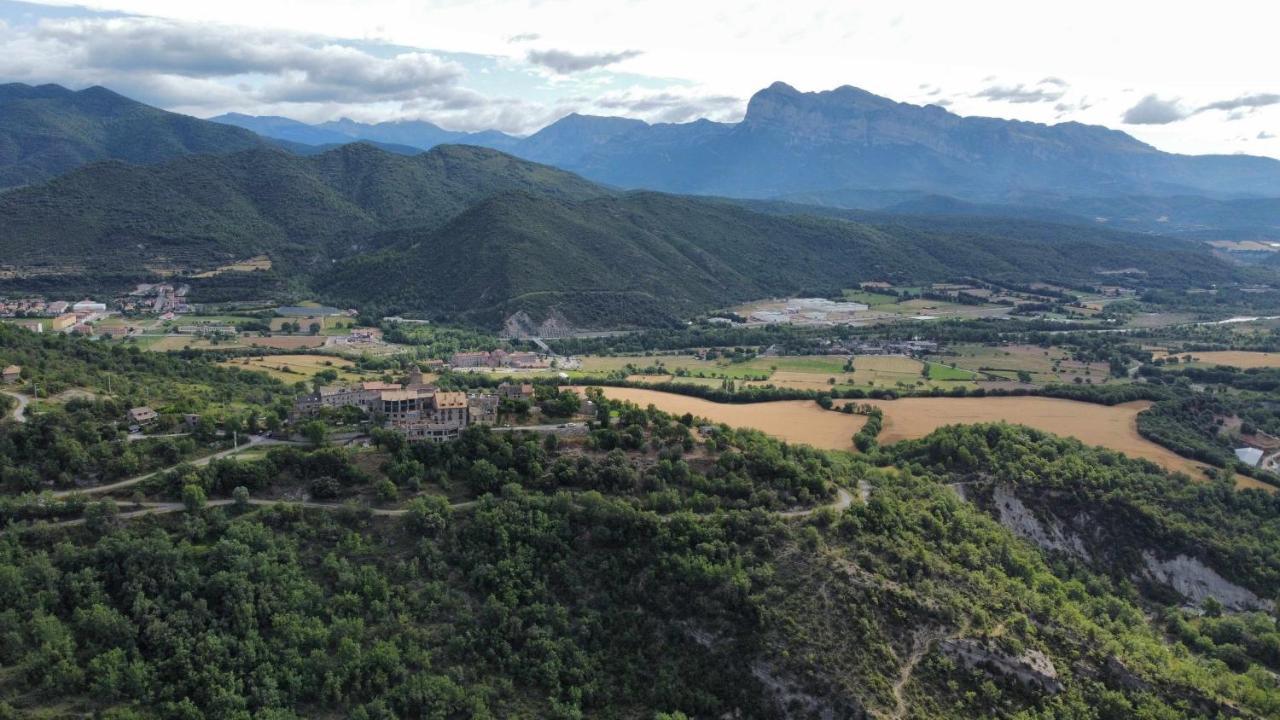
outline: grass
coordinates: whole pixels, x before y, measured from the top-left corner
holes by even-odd
[[[953,355],[946,357],[946,362],[987,376],[1016,381],[1019,371],[1030,374],[1032,382],[1040,384],[1055,383],[1073,383],[1076,377],[1091,379],[1096,382],[1108,379],[1110,368],[1106,363],[1085,363],[1072,360],[1068,352],[1058,346],[1045,348],[1031,345],[1010,345],[990,346],[978,344],[965,344],[952,347]]]
[[[291,383],[301,380],[309,380],[317,374],[325,370],[333,370],[338,371],[340,382],[357,382],[368,378],[351,370],[355,364],[347,359],[315,354],[299,354],[297,355],[281,355],[247,358],[237,358],[221,362],[220,365],[261,372],[287,383]]]
[[[772,370],[784,372],[816,373],[821,374],[842,373],[845,365],[845,358],[841,356],[780,356],[776,357],[759,357],[741,365],[746,368],[750,368],[767,374]]]
[[[972,371],[957,367],[955,368],[935,362],[926,362],[928,380],[934,381],[968,381],[976,379],[976,374]]]
[[[868,291],[858,290],[844,290],[844,299],[853,302],[860,302],[872,307],[897,303],[898,299],[896,296]]]

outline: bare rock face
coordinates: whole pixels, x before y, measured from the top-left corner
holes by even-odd
[[[996,675],[1011,678],[1027,686],[1052,694],[1060,693],[1063,689],[1054,665],[1048,656],[1038,650],[1028,650],[1018,656],[1012,656],[991,647],[981,640],[973,639],[944,640],[941,644],[942,651],[967,668],[979,668]]]
[[[1251,591],[1225,579],[1212,568],[1195,558],[1180,554],[1168,559],[1159,559],[1151,550],[1143,551],[1144,573],[1147,579],[1167,585],[1185,597],[1189,604],[1198,606],[1210,596],[1221,602],[1224,608],[1234,611],[1259,610],[1272,611],[1275,607],[1274,602],[1260,598]]]
[[[993,489],[993,499],[998,515],[998,521],[1016,535],[1033,543],[1043,549],[1064,552],[1087,561],[1091,559],[1082,539],[1056,521],[1044,523],[1006,486],[1001,485]]]

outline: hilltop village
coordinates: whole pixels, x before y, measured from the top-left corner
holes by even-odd
[[[399,432],[411,441],[441,442],[454,439],[469,426],[479,424],[493,425],[497,423],[501,403],[532,402],[534,395],[533,385],[529,383],[502,383],[493,390],[464,392],[443,390],[427,382],[421,370],[414,368],[405,384],[372,381],[349,385],[323,386],[297,399],[294,405],[294,420],[313,417],[328,409],[357,408],[376,423]],[[578,412],[589,413],[593,410],[589,400],[583,400]]]

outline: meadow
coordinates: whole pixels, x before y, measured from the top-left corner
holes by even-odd
[[[237,358],[220,362],[219,365],[264,373],[283,382],[292,383],[300,380],[307,381],[322,371],[331,370],[338,372],[340,382],[357,382],[365,378],[357,372],[353,371],[354,363],[348,359],[316,354],[300,354]]]

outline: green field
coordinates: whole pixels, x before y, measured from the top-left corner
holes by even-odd
[[[928,362],[926,364],[929,381],[942,381],[946,382],[955,381],[970,381],[977,379],[977,374],[972,371],[961,368],[955,368],[935,362]]]
[[[864,303],[871,307],[875,307],[883,305],[893,304],[898,302],[898,297],[886,294],[860,290],[844,290],[844,299],[850,301]]]

